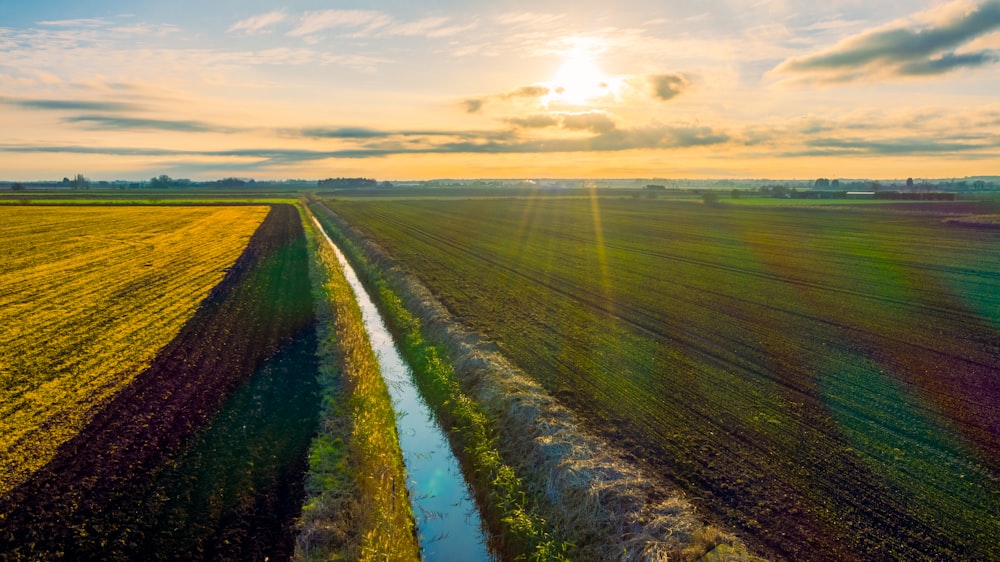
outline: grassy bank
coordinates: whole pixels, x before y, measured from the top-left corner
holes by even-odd
[[[321,383],[324,395],[320,430],[311,447],[306,485],[307,499],[304,506],[295,555],[295,560],[419,560],[412,512],[405,485],[405,471],[396,431],[395,416],[387,389],[379,371],[378,363],[362,324],[361,312],[332,250],[315,231],[312,222],[305,211],[303,216],[312,255],[311,274],[317,307]]]

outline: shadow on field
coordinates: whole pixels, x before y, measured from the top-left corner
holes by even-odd
[[[62,446],[53,461],[0,501],[0,551],[12,560],[288,559],[294,547],[291,524],[301,508],[306,451],[315,427],[319,403],[316,379],[315,337],[305,238],[296,208],[289,205],[275,205],[257,231],[245,251],[175,339],[162,350],[151,366],[102,408],[80,434]]]

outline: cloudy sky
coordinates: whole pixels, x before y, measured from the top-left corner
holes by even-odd
[[[207,180],[220,177],[309,178],[362,175],[384,179],[496,177],[634,177],[901,178],[1000,174],[1000,1],[722,0],[598,0],[446,0],[369,2],[226,0],[124,1],[35,0],[0,1],[0,179],[51,179],[81,173],[96,179],[139,179],[161,174]]]

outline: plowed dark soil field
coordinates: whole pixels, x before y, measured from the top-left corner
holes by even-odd
[[[711,206],[682,202],[596,198],[540,198],[325,202],[328,206],[376,241],[430,288],[464,322],[495,340],[506,355],[584,418],[588,425],[664,478],[684,488],[699,506],[737,531],[766,555],[784,560],[999,560],[1000,530],[1000,230],[948,225],[947,214],[977,212],[976,206],[962,204],[836,208]]]
[[[304,234],[297,210],[292,205],[275,205],[250,241],[248,247],[178,335],[133,382],[107,402],[77,436],[59,448],[56,458],[0,500],[0,551],[7,560],[288,559],[294,546],[290,526],[301,505],[305,453],[315,428],[318,409],[314,323]]]

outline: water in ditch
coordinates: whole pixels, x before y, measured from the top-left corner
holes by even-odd
[[[382,374],[391,395],[397,416],[397,427],[407,472],[407,485],[415,517],[422,559],[426,561],[495,561],[496,557],[490,552],[478,509],[447,439],[415,386],[410,369],[402,357],[378,310],[352,268],[339,249],[329,238],[317,221],[317,226],[334,250],[361,309],[365,328],[378,358]]]

